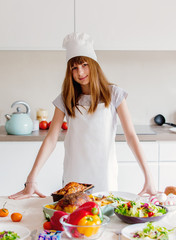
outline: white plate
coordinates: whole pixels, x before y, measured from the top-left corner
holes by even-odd
[[[134,240],[134,238],[132,238],[133,234],[134,233],[138,231],[144,229],[142,228],[146,227],[147,223],[138,223],[140,224],[136,224],[130,225],[122,229],[121,234],[122,232],[122,235],[128,239],[132,239]],[[153,223],[153,225],[165,227],[168,229],[172,229],[173,228],[165,225],[166,224]],[[175,236],[175,233],[170,233],[169,236],[169,240],[173,240]],[[138,239],[140,238],[135,238]]]
[[[8,223],[0,223],[0,232],[5,231],[12,231],[18,234],[19,235],[21,240],[24,239],[26,239],[30,234],[30,230],[27,228],[19,225]]]
[[[98,196],[104,196],[102,195],[107,196],[111,194],[112,194],[116,197],[118,197],[123,198],[127,200],[135,201],[140,197],[136,194],[126,192],[114,191],[110,191],[108,192],[100,192],[94,193],[91,195]]]
[[[174,127],[172,128],[168,129],[172,132],[176,133],[176,127]]]

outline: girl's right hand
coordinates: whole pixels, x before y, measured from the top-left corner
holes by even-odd
[[[16,193],[16,194],[11,195],[7,198],[12,199],[18,200],[23,199],[24,199],[32,197],[33,194],[37,194],[39,197],[43,198],[47,197],[46,196],[39,192],[37,187],[37,183],[35,182],[29,182],[31,183],[27,183],[25,188],[21,191]]]

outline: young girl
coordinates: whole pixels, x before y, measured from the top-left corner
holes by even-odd
[[[122,89],[115,85],[109,83],[104,75],[102,70],[98,64],[92,41],[87,34],[74,33],[67,36],[64,40],[63,45],[66,50],[67,66],[65,78],[63,83],[62,92],[54,101],[55,111],[49,131],[40,149],[32,169],[26,181],[25,188],[21,191],[8,198],[19,199],[30,197],[35,193],[41,197],[45,197],[37,188],[36,178],[40,170],[54,149],[56,145],[63,120],[65,115],[68,123],[68,128],[64,142],[65,150],[63,184],[64,185],[71,181],[86,183],[92,183],[95,187],[95,191],[106,191],[117,190],[117,161],[115,152],[115,139],[117,123],[117,117],[119,117],[124,131],[127,142],[133,152],[141,167],[145,178],[145,184],[140,194],[148,193],[155,194],[155,190],[153,182],[151,178],[147,163],[134,129],[126,102],[127,93]]]

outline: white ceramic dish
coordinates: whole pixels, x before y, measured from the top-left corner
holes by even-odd
[[[174,133],[176,133],[176,127],[172,127],[174,128],[170,128],[169,130]]]
[[[19,235],[21,240],[23,239],[27,239],[25,238],[29,237],[30,233],[30,230],[27,228],[19,225],[8,223],[0,223],[0,232],[5,231],[12,231],[18,234]]]
[[[135,224],[127,226],[128,227],[123,228],[121,232],[124,237],[128,239],[133,239],[133,240],[135,239],[131,237],[133,236],[132,234],[140,230],[141,230],[146,227],[147,223],[138,223],[140,224]],[[169,229],[171,229],[173,228],[168,225],[166,226],[165,224],[157,223],[153,223],[153,225],[165,227]],[[170,233],[169,236],[169,240],[174,240],[175,238],[175,233]],[[138,239],[137,237],[136,239]]]
[[[115,196],[116,197],[124,198],[124,199],[128,200],[135,201],[137,200],[139,196],[136,194],[126,192],[116,191],[103,192],[105,191],[101,192],[94,193],[91,195],[98,196],[109,196],[111,194]]]
[[[135,194],[126,192],[114,191],[111,191],[107,192],[100,192],[94,193],[91,195],[96,196],[109,196],[111,194],[115,196],[113,197],[118,197],[123,198],[127,200],[135,201],[137,200],[139,196]],[[114,213],[114,207],[113,205],[115,204],[111,203],[113,204],[109,204],[101,207],[101,209],[104,215],[108,216],[112,216]]]
[[[58,201],[50,203],[44,205],[43,208],[44,215],[46,215],[46,217],[49,216],[51,218],[56,210],[55,209],[51,209],[46,207],[48,205],[56,205]]]

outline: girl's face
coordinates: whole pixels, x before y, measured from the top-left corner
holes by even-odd
[[[81,85],[81,88],[84,89],[85,87],[89,87],[90,80],[89,77],[89,71],[90,73],[89,67],[87,62],[85,62],[81,64],[75,64],[75,62],[72,68],[72,75],[74,80]]]

